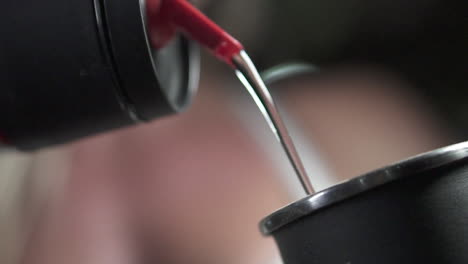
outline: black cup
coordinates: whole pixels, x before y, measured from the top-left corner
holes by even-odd
[[[275,238],[285,264],[390,264],[449,263],[464,264],[468,263],[468,141],[423,154],[350,180],[298,201],[270,215],[261,222],[261,230],[266,235],[271,235]]]

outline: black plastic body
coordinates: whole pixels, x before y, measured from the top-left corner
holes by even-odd
[[[174,42],[163,57],[149,47],[145,19],[144,1],[124,0],[43,0],[3,1],[0,11],[0,137],[9,144],[21,149],[33,149],[66,142],[82,137],[148,120],[182,110],[189,103],[196,81],[198,72],[196,51],[188,41],[180,39]],[[170,76],[160,76],[159,70],[167,65],[177,70],[169,72]]]
[[[319,210],[277,230],[273,234],[286,264],[333,264],[337,263],[346,264],[388,264],[445,263],[462,264],[468,262],[468,162],[466,159],[453,164],[397,180]]]

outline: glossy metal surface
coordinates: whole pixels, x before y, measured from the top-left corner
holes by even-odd
[[[286,64],[281,64],[273,67],[263,72],[262,72],[261,76],[264,81],[267,85],[271,84],[303,75],[309,75],[319,73],[320,69],[316,66],[311,64],[301,63],[290,63]]]
[[[260,222],[260,229],[263,234],[268,235],[286,225],[318,210],[357,195],[366,191],[404,177],[410,177],[411,175],[450,164],[463,159],[468,158],[468,142],[464,142],[419,155],[400,162],[369,173],[342,183],[293,203],[275,212]]]
[[[301,160],[290,136],[275,105],[274,101],[269,91],[248,55],[245,51],[242,51],[233,57],[233,62],[237,69],[236,73],[238,77],[247,89],[254,100],[281,144],[294,168],[295,171],[298,176],[305,191],[308,195],[313,194],[315,191],[305,170]]]
[[[141,15],[141,20],[145,34],[145,42],[154,72],[161,83],[161,88],[164,92],[170,105],[178,112],[184,111],[191,103],[198,89],[200,66],[200,55],[198,46],[190,40],[182,36],[177,36],[162,48],[156,49],[152,47],[149,35],[149,26],[150,26],[147,9],[147,0],[139,0],[140,11]]]

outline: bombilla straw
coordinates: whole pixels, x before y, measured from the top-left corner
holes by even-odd
[[[232,57],[244,49],[242,44],[225,31],[196,8],[187,0],[163,0],[161,2],[160,13],[164,14],[169,23],[175,26],[180,31],[190,38],[196,41],[209,50],[218,58],[233,67],[232,61]]]
[[[260,75],[249,57],[245,51],[241,43],[208,18],[186,0],[163,0],[161,3],[160,12],[166,15],[167,22],[175,26],[186,35],[200,43],[220,59],[235,69],[238,77],[251,95],[270,126],[275,135],[285,151],[307,195],[315,193],[314,189],[306,172],[300,158],[276,107],[274,101]]]
[[[299,155],[278,111],[274,101],[268,89],[262,79],[255,66],[246,52],[242,50],[232,58],[233,63],[237,69],[236,74],[241,81],[248,90],[254,100],[274,133],[285,151],[300,181],[303,188],[307,195],[315,194],[315,191],[304,167]]]

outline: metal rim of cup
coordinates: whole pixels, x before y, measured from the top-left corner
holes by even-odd
[[[466,158],[468,158],[468,141],[467,141],[421,154],[363,175],[333,186],[329,188],[295,202],[280,209],[263,219],[260,223],[260,230],[265,235],[269,235],[288,224],[301,218],[333,204],[344,200],[369,190],[396,180],[429,170],[448,165]]]

